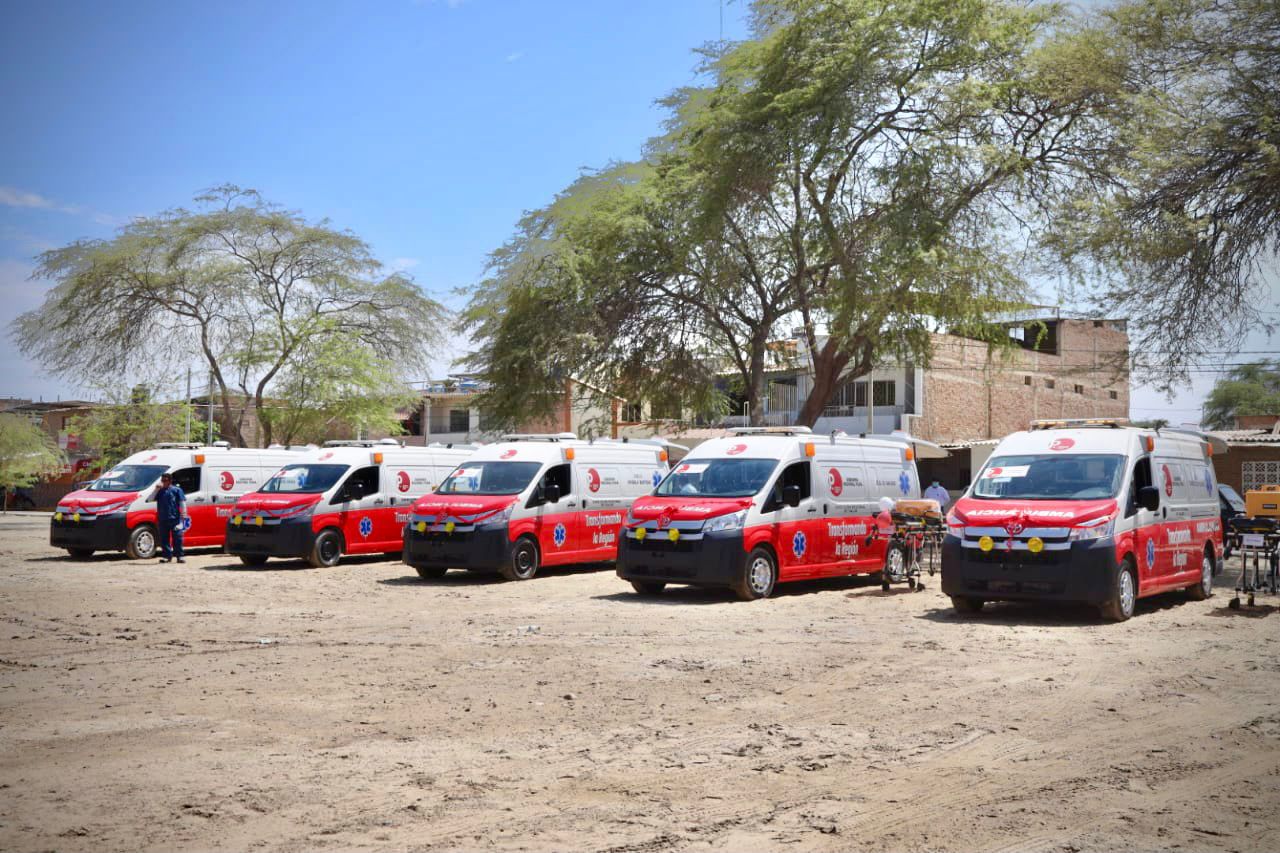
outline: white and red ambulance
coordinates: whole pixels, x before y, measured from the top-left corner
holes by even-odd
[[[52,546],[66,549],[73,557],[86,557],[97,551],[125,551],[134,559],[152,558],[157,550],[157,535],[155,494],[161,474],[169,473],[185,493],[189,515],[184,538],[185,547],[221,546],[233,505],[240,496],[261,486],[280,466],[298,458],[303,449],[274,448],[265,450],[232,448],[225,441],[210,445],[166,443],[126,458],[80,490],[69,493],[59,503],[52,519],[50,539]]]
[[[315,567],[336,566],[343,554],[355,555],[400,552],[403,529],[414,501],[429,492],[476,449],[476,445],[430,445],[426,447],[402,447],[393,438],[376,441],[332,441],[278,469],[260,489],[240,498],[227,524],[226,551],[239,557],[246,565],[263,565],[271,557],[305,558]]]
[[[483,447],[445,480],[435,493],[419,499],[404,533],[403,560],[425,578],[440,577],[451,568],[498,572],[512,581],[534,578],[540,567],[614,561],[619,530],[631,501],[648,491],[667,474],[669,448],[678,448],[661,440],[580,440],[572,433],[507,435],[499,442]]]
[[[934,457],[946,455],[938,446],[901,434],[858,438],[837,434],[816,437],[805,427],[736,429],[725,438],[710,440],[694,448],[649,495],[635,501],[625,524],[616,572],[642,594],[657,594],[669,583],[731,588],[745,601],[769,596],[777,583],[805,579],[882,572],[889,554],[889,543],[876,524],[882,498],[919,498],[920,490],[915,460],[917,452]]]
[[[1030,430],[1011,434],[999,443],[970,487],[949,512],[942,561],[942,586],[959,612],[976,612],[990,600],[1035,600],[1082,602],[1098,606],[1104,616],[1118,621],[1131,617],[1137,598],[1185,588],[1196,599],[1208,598],[1220,562],[1223,540],[1212,454],[1226,447],[1220,440],[1191,430],[1146,430],[1126,426],[1127,421],[1111,419],[1036,421]]]

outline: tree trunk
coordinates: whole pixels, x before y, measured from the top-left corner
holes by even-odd
[[[862,339],[852,346],[840,347],[829,337],[821,350],[813,358],[814,372],[813,387],[803,403],[797,418],[797,425],[813,427],[841,383],[851,376],[855,377],[867,374],[872,366],[871,348]],[[854,370],[846,374],[846,369],[856,354],[858,358]],[[868,404],[871,391],[868,387]]]
[[[749,423],[753,426],[760,426],[764,424],[764,358],[766,346],[760,335],[755,335],[751,342],[751,354],[749,372],[746,391],[749,411]]]

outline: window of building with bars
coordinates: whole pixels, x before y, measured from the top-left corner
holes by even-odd
[[[873,384],[873,404],[879,407],[896,405],[896,382],[891,381],[875,381]]]
[[[1242,491],[1248,491],[1252,489],[1260,489],[1262,486],[1280,484],[1280,458],[1274,460],[1246,461],[1242,463]],[[1280,456],[1280,447],[1276,454]]]
[[[470,414],[469,410],[463,409],[451,409],[449,413],[449,432],[468,432],[470,428]]]

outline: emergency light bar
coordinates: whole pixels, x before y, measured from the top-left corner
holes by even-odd
[[[737,436],[752,435],[778,435],[782,436],[803,435],[812,435],[810,428],[803,426],[785,426],[781,427],[737,427],[729,429],[729,434]]]
[[[505,434],[500,437],[500,441],[541,441],[556,442],[568,440],[577,440],[577,434],[570,432],[563,432],[559,433],[547,433],[543,434],[531,433],[521,433]]]
[[[1067,428],[1104,427],[1111,428],[1120,428],[1130,426],[1129,418],[1083,418],[1081,419],[1045,419],[1033,420],[1030,425],[1030,430],[1037,430]]]
[[[375,440],[330,440],[324,442],[324,447],[350,447],[401,446],[395,439],[389,438]]]

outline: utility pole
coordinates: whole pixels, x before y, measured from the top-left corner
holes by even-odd
[[[873,374],[869,373],[867,379],[866,386],[867,418],[867,435],[871,435],[875,433],[874,424],[874,387]]]
[[[212,446],[213,440],[213,392],[214,378],[212,370],[209,375],[207,402],[208,415],[207,428],[207,444]]]
[[[192,417],[191,408],[191,383],[192,375],[191,368],[188,366],[186,378],[186,395],[185,399],[186,407],[186,419],[185,442],[190,444],[191,438]]]

